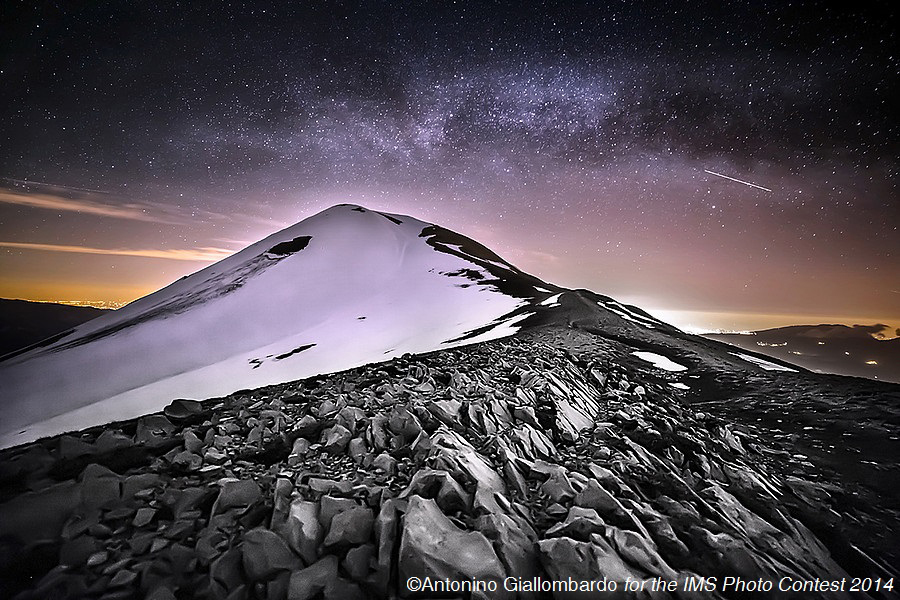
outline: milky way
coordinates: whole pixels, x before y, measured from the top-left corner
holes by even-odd
[[[49,299],[63,295],[125,300],[151,291],[211,259],[337,202],[350,201],[435,221],[477,238],[521,267],[556,283],[589,288],[657,309],[699,311],[692,319],[702,326],[749,323],[717,313],[839,319],[900,320],[897,249],[897,125],[888,103],[897,96],[896,13],[888,3],[836,12],[825,3],[666,7],[653,3],[522,4],[518,3],[321,3],[316,5],[139,3],[74,7],[7,3],[4,8],[0,81],[0,289],[0,296]]]

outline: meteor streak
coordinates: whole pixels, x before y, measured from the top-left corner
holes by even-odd
[[[760,189],[768,192],[772,192],[772,190],[753,183],[748,182],[744,181],[731,177],[708,170],[704,169],[704,172],[733,181],[752,187]]]

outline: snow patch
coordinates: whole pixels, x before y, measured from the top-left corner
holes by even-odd
[[[761,368],[768,371],[798,372],[797,370],[781,365],[777,364],[746,354],[735,352],[731,352],[729,353],[751,363],[755,364]]]
[[[605,302],[601,301],[597,305],[610,311],[627,320],[638,324],[650,329],[654,329],[660,322],[644,316],[629,309],[625,306],[618,302],[614,301]]]
[[[645,351],[632,352],[632,355],[636,356],[640,359],[653,364],[654,367],[671,372],[677,372],[687,370],[687,367],[681,365],[662,355]]]
[[[562,294],[560,293],[547,298],[539,303],[540,306],[546,306],[550,307],[555,306],[559,306],[559,299]]]
[[[690,386],[680,382],[670,382],[669,385],[674,388],[682,390],[689,390]]]

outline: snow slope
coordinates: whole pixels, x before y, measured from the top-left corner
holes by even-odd
[[[385,360],[406,353],[417,353],[515,334],[524,306],[546,299],[557,288],[522,273],[480,245],[461,236],[407,216],[386,214],[350,205],[338,205],[283,230],[223,260],[112,313],[99,317],[39,346],[0,361],[0,447],[15,445],[47,436],[158,411],[176,397],[205,398]]]

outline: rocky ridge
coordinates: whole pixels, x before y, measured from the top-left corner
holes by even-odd
[[[885,560],[866,551],[843,526],[859,518],[843,504],[841,487],[813,479],[794,467],[763,429],[689,405],[662,373],[628,368],[629,346],[578,330],[557,325],[478,345],[414,356],[206,401],[176,400],[161,413],[3,451],[0,461],[0,592],[15,598],[212,598],[333,599],[410,597],[405,581],[412,576],[454,580],[553,579],[684,579],[694,575],[808,579],[891,574]],[[549,597],[523,590],[521,598]],[[476,592],[471,597],[505,596]]]

